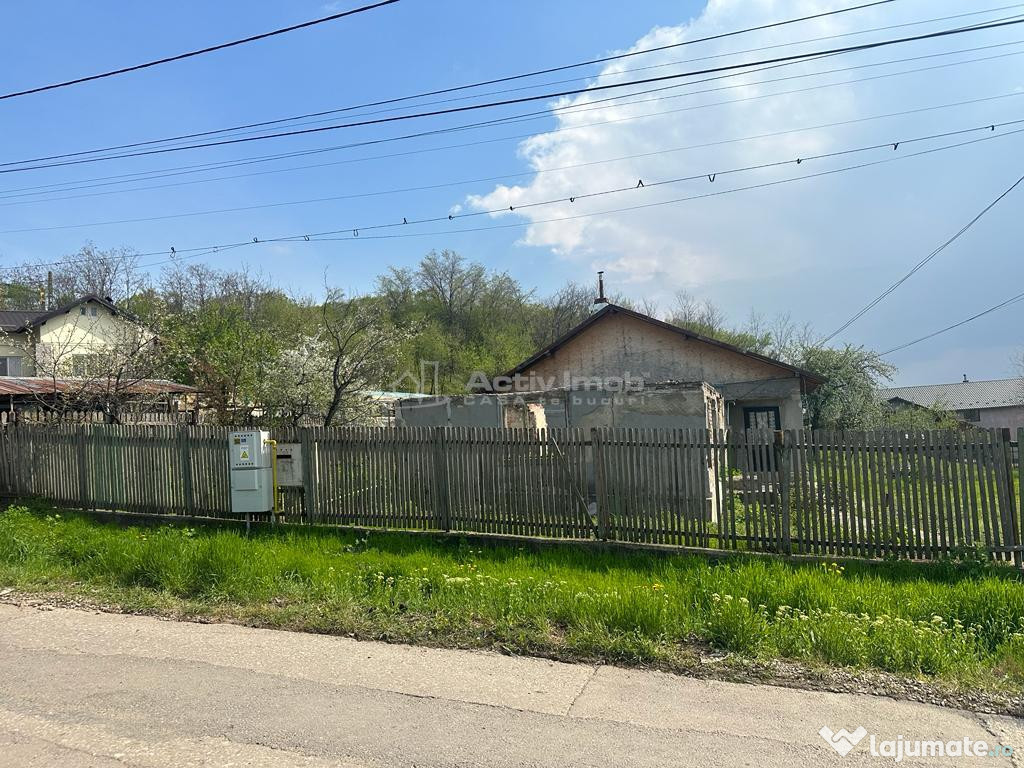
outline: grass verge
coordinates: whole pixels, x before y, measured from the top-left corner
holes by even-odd
[[[504,545],[484,545],[390,533],[368,535],[295,529],[262,532],[248,538],[232,530],[209,528],[124,528],[42,506],[15,506],[0,514],[0,583],[22,592],[74,594],[130,611],[232,620],[258,625],[441,646],[498,648],[516,653],[690,670],[713,648],[748,663],[792,660],[810,669],[826,667],[881,671],[964,689],[998,691],[1016,698],[1024,692],[1024,585],[1013,570],[980,562],[923,566],[905,563],[826,565],[740,557],[713,562],[700,557],[600,551],[568,547],[536,549]]]

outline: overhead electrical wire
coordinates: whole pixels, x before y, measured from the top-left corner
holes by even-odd
[[[479,183],[566,170],[600,164],[731,144],[829,128],[858,124],[871,121],[1024,96],[1024,91],[1014,91],[1009,93],[905,110],[783,130],[681,146],[666,148],[648,152],[543,169],[537,169],[419,186],[358,193],[343,196],[338,199],[355,199],[429,190],[474,183]],[[0,203],[0,207],[20,205],[147,190],[214,181],[359,162],[405,155],[410,153],[396,153],[391,155],[354,158],[328,163],[322,163],[229,176],[112,191],[35,200]],[[454,148],[448,145],[437,149]],[[576,127],[590,127],[590,123]]]
[[[659,69],[732,56],[842,38],[972,16],[1015,8],[1024,7],[1024,3],[1001,7],[878,27],[739,50],[615,71],[612,75],[619,76],[629,73]],[[356,113],[360,116],[378,114],[459,101],[465,101],[486,96],[530,90],[542,87],[551,87],[570,82],[579,82],[604,77],[606,73],[593,74],[471,95],[418,103],[414,105]],[[266,121],[253,124],[206,131],[198,135],[228,134],[249,129],[290,122],[292,127],[316,124],[330,121],[326,116],[351,111],[351,106]],[[156,139],[118,147],[113,149],[177,141],[183,137],[170,137],[163,139]],[[996,21],[1019,18],[1021,13],[1013,16],[989,20]],[[311,117],[323,117],[318,120],[305,120]]]
[[[1017,187],[1024,182],[1024,176],[1021,176],[950,237],[922,259],[909,271],[899,279],[890,285],[821,342],[827,343],[852,325],[892,293],[949,246],[963,235]]]
[[[32,161],[9,161],[1,164],[0,173],[10,173],[158,154],[318,133],[337,130],[390,123],[514,105],[518,104],[659,82],[665,82],[698,75],[729,71],[763,65],[805,60],[812,58],[869,50],[895,45],[1023,24],[1024,18],[937,31],[920,35],[872,42],[837,48],[695,70],[687,72],[561,91],[416,113],[383,117],[311,128],[307,128],[179,146],[151,149],[134,152],[31,165],[24,164]]]
[[[218,169],[224,167],[231,167],[236,164],[247,164],[253,161],[261,162],[319,153],[373,144],[437,135],[474,129],[482,127],[499,126],[549,117],[553,110],[545,109],[495,119],[411,134],[349,144],[318,148],[229,160],[195,164],[88,179],[9,189],[2,191],[5,193],[45,189],[110,179],[127,179],[162,173],[166,171]],[[595,109],[602,104],[647,93],[650,91],[641,91],[636,93],[596,100],[588,103],[587,110],[579,109],[565,108],[556,110],[559,114]],[[735,77],[737,72],[696,81],[688,85]],[[695,95],[724,89],[717,88],[697,91],[685,95]],[[743,85],[754,85],[764,83],[776,82],[776,80],[767,80]],[[1000,46],[1024,43],[1024,39],[1015,43],[1005,43]],[[642,102],[624,102],[619,106],[629,105]],[[814,76],[814,72],[802,76]],[[766,67],[762,69],[773,69],[777,67]],[[758,69],[749,73],[764,71]],[[743,86],[727,86],[730,88]]]
[[[497,84],[629,58],[640,55],[707,42],[851,12],[892,3],[896,0],[877,0],[871,2],[741,29],[666,45],[598,58],[460,85],[427,91],[401,97],[395,97],[331,111],[336,112],[390,104]],[[158,64],[219,49],[220,46],[175,57],[155,61],[148,64],[42,87],[5,95],[0,98],[8,98],[69,85],[100,77],[106,77],[146,66],[154,66]],[[321,23],[375,7],[392,3],[399,0],[388,0],[373,6],[337,14],[256,37],[234,42],[229,45],[237,45],[274,34],[280,34],[317,23]],[[209,131],[184,136],[189,137],[208,135]],[[321,113],[312,113],[306,116],[315,116]],[[253,127],[257,123],[241,127]],[[269,121],[265,124],[281,121]]]
[[[197,164],[71,181],[17,188],[0,191],[0,201],[23,197],[31,197],[206,172],[328,152],[421,137],[425,134],[418,133],[319,148],[208,163]],[[354,158],[246,173],[77,195],[65,195],[36,200],[18,200],[6,203],[0,202],[0,206],[19,205],[118,194],[309,169],[414,155],[481,145],[530,137],[535,133],[525,133],[469,142]],[[703,104],[551,129],[545,134],[558,133],[667,115],[847,85],[1020,55],[1021,51],[887,73],[866,77]],[[801,75],[776,78],[729,86],[724,86],[657,98],[625,102],[615,106],[624,107],[654,101],[661,101],[712,92],[814,76],[820,73],[806,73]],[[832,73],[1010,45],[1020,45],[1024,40],[863,65],[826,72]],[[458,126],[426,134],[456,132],[476,127],[498,126],[531,121],[549,115],[547,111],[530,113],[539,117],[515,116],[485,123]],[[1008,94],[958,102],[948,105],[953,106],[1022,95],[1024,92],[1015,91]],[[570,110],[572,114],[603,108],[590,103]]]
[[[1024,39],[1001,43],[870,63],[717,87],[646,99],[634,98],[641,95],[764,71],[780,65],[703,79],[684,84],[648,90],[591,101],[584,104],[543,110],[429,131],[352,143],[281,153],[144,171],[87,179],[16,188],[0,191],[0,199],[15,196],[10,193],[66,187],[70,190],[81,188],[72,185],[115,179],[137,180],[141,177],[160,178],[168,171],[199,172],[312,154],[488,127],[508,125],[548,118],[553,114],[560,116],[602,109],[607,102],[620,102],[612,106],[623,107],[658,101],[666,101],[709,93],[877,67],[1024,44]],[[968,59],[947,64],[898,71],[870,77],[842,81],[706,104],[587,124],[551,129],[544,133],[556,133],[588,127],[712,107],[857,83],[972,63],[978,63],[1022,54],[1015,52],[1008,54]],[[497,141],[527,137],[534,134],[521,134],[502,138]],[[462,148],[473,144],[458,144],[454,148]],[[299,167],[321,167],[325,164]]]
[[[299,125],[323,122],[327,119],[302,123],[297,121],[349,112],[378,104],[371,104],[347,106],[216,129],[105,147],[96,149],[35,158],[24,161],[31,162],[64,158],[180,141],[288,123]],[[994,8],[891,25],[758,47],[672,62],[622,70],[614,74],[618,76],[629,73],[725,57],[871,33],[979,15],[1024,7],[1024,2]],[[470,99],[591,79],[598,75],[587,75],[578,77],[459,97],[419,103],[413,106],[419,107]],[[414,107],[402,107],[359,114],[366,115]],[[421,98],[421,94],[399,98],[398,102]],[[643,49],[636,53],[647,53],[663,49]],[[455,89],[474,88],[476,84]],[[687,45],[697,41],[684,41]],[[792,21],[807,20],[803,18]]]
[[[424,237],[525,227],[534,225],[583,219],[655,208],[746,191],[768,188],[803,180],[818,178],[918,157],[1024,133],[1024,128],[1014,130],[890,157],[803,175],[677,198],[564,216],[527,221],[466,228],[448,228],[444,230],[409,233],[361,235],[358,227],[267,238],[254,237],[249,240],[183,249],[171,248],[134,255],[140,257],[163,255],[170,258],[140,266],[146,268],[173,262],[192,254],[216,253],[220,249],[262,244],[296,242],[331,242]],[[0,267],[0,271],[33,267],[61,266],[76,263],[75,258],[56,261]],[[364,230],[392,227],[402,228],[413,225],[417,222],[404,221],[391,224],[364,226]],[[633,191],[654,187],[646,184],[641,186],[591,193],[590,197],[620,191]],[[472,212],[464,214],[451,214],[438,218],[450,221],[491,212]],[[571,203],[572,199],[563,198],[545,204]],[[519,205],[513,209],[539,205],[539,203]],[[353,234],[343,237],[330,236],[349,232]],[[421,223],[436,219],[421,219]],[[501,213],[507,209],[494,209]]]
[[[289,206],[311,204],[413,191],[418,191],[534,174],[536,170],[519,173],[395,190],[382,192],[327,196],[309,199],[243,206],[136,218],[0,230],[0,234],[11,234],[72,229],[158,221]],[[824,159],[892,147],[894,151],[900,146],[981,131],[993,132],[998,128],[1024,123],[1022,119],[977,125],[966,128],[822,153],[717,171],[707,171],[687,176],[659,181],[655,180],[642,181],[640,187],[655,187],[712,177],[723,176]],[[358,227],[353,228],[366,231],[412,224],[433,223],[449,219],[493,214],[503,212],[504,208],[417,220],[406,220],[401,223]],[[665,154],[679,148],[586,162],[549,169],[548,172],[569,170],[575,168]],[[568,198],[569,202],[632,190],[638,185],[634,182],[626,186],[590,193],[583,192]],[[517,205],[516,209],[550,205],[566,201],[565,196],[555,199]]]
[[[885,356],[933,338],[965,325],[987,315],[1018,302],[1024,301],[1024,291],[1010,298],[949,326],[897,346],[880,353],[880,356]]]
[[[250,43],[355,15],[399,2],[399,0],[380,0],[379,2],[263,33],[236,40],[207,47],[109,71],[18,91],[0,94],[0,101],[48,91],[137,71]]]

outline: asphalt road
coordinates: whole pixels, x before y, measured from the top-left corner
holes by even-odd
[[[1016,745],[1024,758],[1024,721],[872,697],[694,680],[660,673],[568,664],[474,652],[435,650],[231,626],[179,623],[149,618],[0,605],[0,766],[80,768],[194,766],[412,767],[457,766],[749,766],[893,765],[892,758],[870,756],[870,735],[878,739],[981,740]],[[869,733],[843,758],[818,733],[825,724],[835,731],[863,726]],[[902,765],[1014,765],[1012,757],[904,759]]]

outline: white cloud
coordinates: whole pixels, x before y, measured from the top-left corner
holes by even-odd
[[[813,131],[676,152],[662,150],[834,122],[947,100],[941,87],[920,94],[900,78],[857,86],[835,87],[770,98],[751,97],[915,66],[911,64],[761,85],[757,81],[982,44],[964,39],[943,48],[902,47],[796,65],[662,92],[640,106],[626,106],[617,101],[591,108],[608,91],[562,98],[554,105],[557,127],[564,130],[537,134],[519,144],[518,153],[538,175],[522,186],[499,185],[487,193],[466,198],[466,208],[497,211],[493,218],[523,217],[530,223],[519,243],[551,249],[558,256],[590,269],[605,268],[614,282],[631,284],[630,292],[664,297],[680,287],[692,288],[756,273],[768,277],[797,269],[802,261],[818,256],[823,232],[813,213],[841,205],[857,172],[637,211],[557,221],[553,219],[700,194],[777,179],[876,158],[858,157],[716,177],[714,184],[704,179],[568,202],[569,197],[594,191],[635,185],[637,180],[665,180],[842,149],[893,135],[893,121],[879,121],[842,129]],[[627,70],[965,11],[963,7],[944,2],[916,8],[901,17],[893,6],[824,18],[796,25],[620,60],[607,66],[593,82],[602,84],[791,53],[931,31],[936,25],[822,41],[797,48],[781,48],[637,72]],[[700,16],[687,24],[654,28],[629,50],[649,48],[835,8],[832,1],[711,0]],[[734,103],[603,125],[590,124],[723,101]],[[679,93],[739,84],[743,87],[683,98]],[[646,153],[650,156],[573,168],[581,163]],[[509,211],[509,206],[559,199],[567,202]]]

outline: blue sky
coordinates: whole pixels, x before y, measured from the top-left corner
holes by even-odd
[[[311,149],[398,135],[414,126],[381,126],[0,176],[0,264],[53,260],[87,243],[152,252],[459,213],[478,212],[628,185],[639,178],[665,180],[900,140],[902,148],[716,177],[714,190],[771,182],[983,137],[981,133],[914,144],[917,137],[1024,118],[1024,55],[1023,25],[824,60],[677,89],[636,106],[618,102],[594,106],[590,95],[487,113],[489,119],[548,107],[559,109],[530,122],[161,179],[26,197],[11,194],[27,187]],[[545,296],[567,279],[587,280],[604,268],[612,289],[669,310],[679,289],[714,301],[739,323],[753,311],[829,332],[963,225],[1023,172],[1024,138],[1001,128],[991,140],[851,171],[634,211],[564,220],[569,216],[706,194],[712,182],[696,181],[400,231],[411,237],[321,242],[266,244],[204,257],[212,265],[260,270],[292,291],[316,295],[326,279],[353,292],[367,291],[386,267],[412,265],[430,249],[450,248],[510,274]],[[155,138],[329,109],[683,40],[853,4],[829,0],[716,0],[705,2],[492,2],[404,0],[394,6],[277,38],[106,80],[0,102],[0,162]],[[126,65],[291,24],[357,4],[292,2],[2,4],[0,13],[6,43],[0,51],[0,91],[4,92]],[[885,350],[966,317],[1022,290],[1020,219],[1024,190],[1019,188],[965,235],[838,339]],[[1024,5],[963,18],[683,64],[677,62],[1010,5],[1010,1],[901,0],[881,8],[631,59],[603,70],[597,67],[538,78],[540,83],[589,75],[569,87],[924,32],[1024,13]],[[892,356],[902,384],[1014,375],[1012,359],[1020,348],[1024,302]],[[349,195],[364,197],[101,226],[104,222]],[[446,127],[479,119],[476,114],[416,122],[414,129]],[[882,62],[1016,42],[1023,43],[895,64]],[[878,75],[955,62],[956,66],[884,77]],[[927,108],[904,116],[862,119]]]

